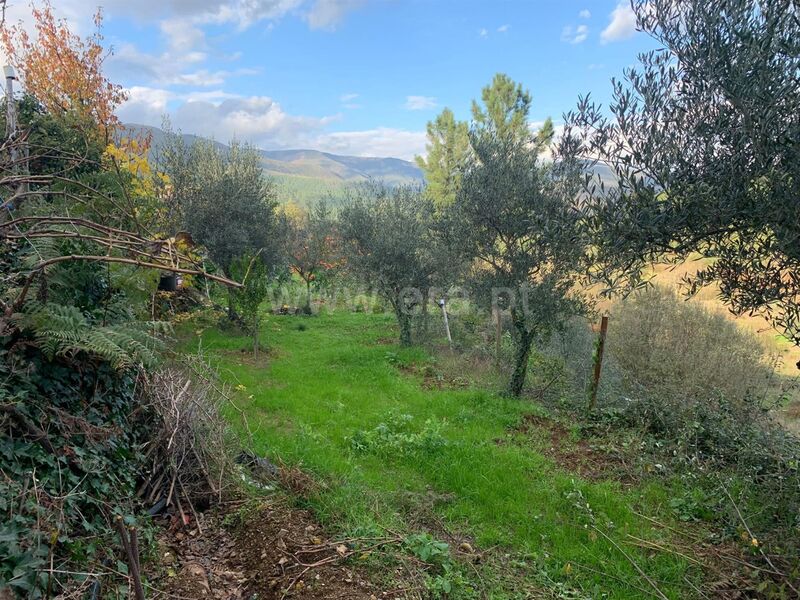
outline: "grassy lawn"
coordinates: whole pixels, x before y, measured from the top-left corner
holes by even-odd
[[[384,528],[405,532],[428,530],[438,538],[437,523],[499,558],[516,579],[516,593],[492,579],[484,598],[534,597],[523,590],[549,588],[569,598],[650,598],[654,587],[637,571],[636,563],[670,599],[692,596],[685,579],[698,580],[688,561],[673,554],[644,551],[631,543],[633,537],[659,542],[664,534],[636,512],[669,522],[668,491],[654,482],[629,488],[612,481],[590,482],[560,468],[539,450],[550,440],[545,430],[513,431],[524,415],[543,411],[530,401],[506,399],[482,388],[428,390],[420,377],[403,366],[432,364],[436,360],[419,348],[403,349],[386,339],[396,333],[391,316],[340,312],[310,318],[271,316],[264,321],[263,338],[271,349],[269,358],[256,364],[242,349],[249,346],[246,338],[212,329],[201,333],[203,347],[213,356],[230,382],[241,386],[237,395],[255,434],[256,451],[305,470],[325,484],[304,499],[327,528],[336,533],[365,534]],[[374,440],[369,433],[384,422],[377,444],[355,449],[352,438]],[[398,443],[401,450],[379,444],[385,438]],[[396,432],[390,424],[409,415]],[[423,438],[436,443],[415,444]],[[490,559],[482,569],[493,569]]]

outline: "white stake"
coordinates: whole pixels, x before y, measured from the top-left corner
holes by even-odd
[[[450,331],[448,317],[446,308],[445,299],[443,298],[439,300],[439,304],[442,309],[443,313],[444,323],[448,341],[450,347],[452,348],[452,339]]]

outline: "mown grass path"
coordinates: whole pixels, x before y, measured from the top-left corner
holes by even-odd
[[[644,551],[631,543],[631,536],[663,543],[663,531],[634,513],[638,512],[666,520],[667,490],[655,483],[625,489],[617,482],[590,482],[563,470],[536,449],[549,433],[508,434],[525,414],[541,410],[529,401],[507,399],[481,389],[431,390],[422,386],[420,378],[397,369],[397,365],[434,360],[421,349],[401,349],[385,341],[395,331],[391,317],[384,315],[337,313],[308,318],[271,316],[264,323],[263,338],[272,349],[268,359],[257,364],[240,350],[249,346],[245,338],[209,329],[201,334],[203,347],[218,360],[224,376],[240,386],[237,397],[255,431],[256,451],[298,465],[327,484],[306,499],[325,526],[351,534],[383,527],[410,532],[436,520],[473,540],[476,547],[510,555],[515,575],[533,584],[583,592],[581,598],[645,598],[654,595],[653,586],[637,572],[634,561],[669,598],[692,597],[685,579],[699,576],[690,571],[688,561],[670,553]],[[401,414],[411,415],[410,431],[423,431],[426,423],[439,428],[447,443],[434,451],[400,455],[353,451],[351,438]],[[518,597],[497,588],[487,598]],[[597,532],[597,528],[616,542],[619,548]]]

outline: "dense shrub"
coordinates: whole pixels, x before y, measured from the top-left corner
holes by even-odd
[[[609,328],[607,349],[622,371],[626,394],[632,397],[647,397],[680,410],[717,397],[738,405],[763,398],[773,376],[772,366],[765,358],[765,349],[757,338],[720,313],[710,311],[697,304],[681,300],[675,291],[661,287],[654,287],[634,294],[614,307]]]
[[[84,571],[86,566],[114,558],[117,545],[108,541],[113,534],[109,524],[113,511],[120,509],[128,513],[127,498],[134,497],[136,472],[141,457],[139,449],[145,433],[140,419],[136,417],[135,372],[114,370],[108,363],[91,364],[48,360],[38,350],[28,348],[24,355],[12,356],[8,350],[1,350],[0,370],[4,383],[0,388],[0,471],[0,511],[5,515],[0,530],[0,588],[6,585],[23,597],[38,598],[81,583],[82,576],[69,573]],[[55,575],[50,582],[47,571],[52,563]]]
[[[638,449],[636,459],[645,472],[656,472],[681,482],[684,492],[677,490],[672,508],[683,519],[716,519],[731,534],[738,537],[742,530],[740,509],[751,527],[788,557],[794,552],[800,505],[800,441],[774,421],[771,409],[783,391],[762,345],[754,335],[739,328],[734,321],[681,298],[672,290],[656,287],[639,292],[612,307],[597,412],[587,416],[587,384],[591,376],[593,347],[597,337],[583,320],[572,320],[548,344],[539,346],[533,358],[533,391],[553,382],[538,398],[551,404],[558,404],[584,419],[581,428],[585,436],[619,437],[623,446]]]
[[[771,416],[772,401],[780,399],[781,390],[760,341],[724,316],[683,300],[673,291],[657,287],[637,293],[613,308],[607,348],[610,372],[600,412],[592,417],[589,429],[630,427],[640,432],[643,463],[655,464],[689,483],[689,491],[702,491],[706,500],[699,504],[733,534],[741,528],[741,515],[727,495],[734,495],[752,527],[766,534],[787,553],[797,551],[792,540],[800,523],[800,441],[781,427]]]

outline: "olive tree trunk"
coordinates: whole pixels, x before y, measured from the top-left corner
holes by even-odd
[[[305,305],[303,309],[304,314],[312,314],[311,305],[311,284],[310,280],[305,280],[306,286],[306,296]]]
[[[403,308],[402,303],[398,303],[395,309],[395,311],[400,331],[400,342],[401,346],[412,346],[411,317],[408,311]]]
[[[516,331],[515,342],[514,367],[508,387],[508,394],[514,397],[518,397],[521,395],[525,382],[532,345],[535,338],[535,332],[528,329],[525,322],[524,316],[520,315],[517,311],[512,309],[512,320]]]

